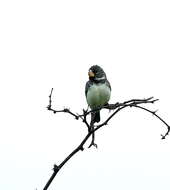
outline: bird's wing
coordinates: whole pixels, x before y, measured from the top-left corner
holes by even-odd
[[[91,85],[91,82],[89,80],[86,84],[85,89],[85,93],[86,97],[87,95],[88,90]]]
[[[111,91],[111,86],[109,81],[106,79],[106,84],[110,89]]]

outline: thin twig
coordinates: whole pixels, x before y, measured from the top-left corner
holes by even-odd
[[[47,107],[48,110],[53,112],[55,114],[61,112],[69,113],[71,115],[75,117],[75,119],[77,119],[78,121],[79,117],[78,115],[73,113],[74,112],[69,111],[71,110],[67,108],[65,108],[61,110],[56,110],[52,108],[52,95],[53,89],[52,87],[51,92],[49,96],[49,105]]]
[[[133,106],[139,108],[151,113],[152,114],[156,117],[163,123],[167,126],[167,133],[166,131],[165,135],[162,135],[161,133],[162,139],[165,139],[166,136],[169,135],[170,129],[170,125],[166,124],[168,123],[164,121],[166,120],[164,120],[159,116],[156,114],[157,110],[155,111],[150,111],[149,109],[139,106],[135,105],[137,106]]]

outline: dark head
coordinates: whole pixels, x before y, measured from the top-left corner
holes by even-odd
[[[88,74],[89,76],[89,80],[97,81],[104,80],[106,79],[106,75],[104,71],[101,67],[97,65],[92,65],[94,66],[90,67]]]

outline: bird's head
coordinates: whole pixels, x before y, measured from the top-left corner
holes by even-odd
[[[106,75],[104,71],[101,67],[97,65],[92,65],[94,66],[90,67],[88,74],[89,76],[89,80],[96,81],[98,81],[106,79]]]

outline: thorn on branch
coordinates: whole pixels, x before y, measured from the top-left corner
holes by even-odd
[[[57,173],[58,172],[60,168],[55,164],[54,163],[53,171]]]
[[[80,148],[81,151],[84,151],[84,149],[82,145]]]
[[[165,139],[165,135],[162,135],[161,133],[161,138],[162,140]]]
[[[151,114],[155,115],[156,114],[158,110],[156,110],[151,112],[153,113]]]
[[[69,109],[68,108],[64,108],[63,111],[65,112],[69,112]]]
[[[45,108],[47,108],[47,110],[51,110],[51,105],[49,105]]]
[[[78,120],[79,118],[79,116],[75,116],[75,119]]]

